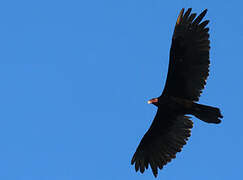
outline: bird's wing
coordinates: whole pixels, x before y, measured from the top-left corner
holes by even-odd
[[[142,139],[132,159],[131,163],[134,164],[135,162],[135,169],[136,171],[140,170],[141,173],[150,166],[152,170],[155,177],[156,177],[158,172],[158,168],[162,169],[164,165],[171,161],[172,159],[176,157],[176,153],[181,151],[182,147],[186,144],[186,141],[190,135],[191,129],[193,125],[192,121],[186,116],[180,115],[182,116],[177,116],[169,114],[166,110],[163,110],[159,107],[157,113],[151,126]]]
[[[210,65],[209,56],[210,43],[209,38],[209,28],[205,26],[210,22],[207,20],[201,22],[205,15],[208,10],[204,10],[195,20],[196,14],[194,13],[191,14],[191,8],[189,8],[185,13],[183,8],[180,13],[175,26],[174,33],[172,39],[172,43],[170,51],[170,57],[169,66],[166,83],[164,88],[163,95],[173,96],[183,98],[194,101],[198,101],[201,93],[206,83],[206,80],[209,74],[209,63]]]

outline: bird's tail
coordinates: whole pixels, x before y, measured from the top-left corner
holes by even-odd
[[[221,113],[219,108],[209,106],[200,104],[194,103],[192,109],[192,114],[201,120],[208,123],[215,123],[217,124],[221,122],[222,121],[218,118],[223,118],[222,114]]]

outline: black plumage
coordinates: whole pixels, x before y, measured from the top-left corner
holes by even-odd
[[[158,175],[158,168],[160,169],[174,158],[176,157],[176,153],[181,151],[182,148],[190,136],[191,128],[193,127],[193,123],[186,114],[191,114],[208,123],[220,123],[223,116],[221,114],[219,108],[203,105],[196,103],[199,99],[201,93],[206,83],[206,80],[209,74],[209,52],[210,46],[209,35],[208,20],[201,22],[207,12],[205,9],[197,18],[195,13],[191,13],[191,7],[184,14],[184,9],[181,10],[176,23],[172,39],[172,43],[170,51],[170,57],[169,66],[166,83],[162,95],[157,98],[154,98],[148,101],[158,107],[156,115],[150,127],[142,139],[130,163],[135,164],[135,170],[143,173],[148,167],[149,164],[155,177]]]

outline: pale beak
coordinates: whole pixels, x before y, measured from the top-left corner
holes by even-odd
[[[157,103],[158,102],[158,98],[154,98],[152,99],[147,102],[148,104]]]

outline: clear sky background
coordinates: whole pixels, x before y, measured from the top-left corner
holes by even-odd
[[[165,1],[161,0],[100,0],[78,1],[51,0],[33,1],[9,1],[0,1],[0,180],[143,180],[154,179],[150,169],[143,174],[136,173],[130,161],[140,140],[152,122],[156,108],[146,103],[149,98],[159,96],[163,89],[167,73],[169,48],[176,19],[182,7],[192,7],[194,12],[200,13],[203,9],[208,8],[206,19],[210,19],[211,60],[210,75],[200,100],[201,103],[220,107],[224,116],[222,123],[218,125],[208,124],[193,118],[194,124],[191,137],[181,153],[159,173],[158,179],[171,180],[202,180],[209,179],[216,180],[243,179],[243,137],[242,133],[243,91],[242,58],[243,26],[242,1],[182,0]]]

